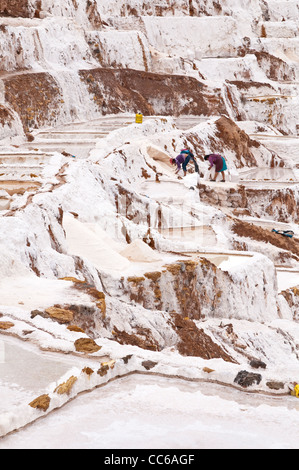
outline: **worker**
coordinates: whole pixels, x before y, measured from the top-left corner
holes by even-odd
[[[222,175],[222,182],[225,182],[225,170],[227,170],[227,167],[225,159],[222,155],[218,154],[208,154],[210,155],[205,155],[204,160],[208,161],[210,165],[209,168],[209,172],[215,165],[215,174],[214,179],[211,180],[215,182],[220,172]]]
[[[182,167],[184,174],[184,176],[186,176],[187,170],[187,166],[191,159],[194,163],[196,172],[199,172],[197,163],[193,154],[189,149],[182,149],[180,153],[176,158],[172,158],[170,159],[170,163],[174,165],[176,164],[177,168],[175,173],[177,174],[181,169]]]

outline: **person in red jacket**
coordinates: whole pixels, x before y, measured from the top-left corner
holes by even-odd
[[[225,182],[225,170],[227,170],[227,167],[225,159],[219,154],[209,154],[204,157],[204,160],[208,160],[210,165],[209,168],[210,171],[214,165],[215,167],[215,176],[213,180],[211,181],[216,181],[216,179],[219,173],[222,173],[222,182]]]

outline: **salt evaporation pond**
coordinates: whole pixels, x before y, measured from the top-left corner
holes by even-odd
[[[298,448],[298,438],[296,432],[299,422],[299,402],[291,397],[276,398],[242,392],[210,383],[208,384],[188,382],[173,378],[138,375],[119,379],[89,393],[80,395],[60,409],[48,415],[46,420],[40,420],[0,440],[0,449],[44,449],[48,448],[55,449],[192,449],[232,448],[237,449],[254,448],[259,449]]]
[[[13,338],[2,336],[0,342],[0,413],[10,411],[12,406],[25,403],[30,401],[43,392],[51,383],[55,382],[69,370],[74,364],[74,358],[72,361],[65,356],[49,352],[35,351],[34,347],[21,343]]]
[[[267,181],[271,181],[288,182],[292,181],[295,182],[296,180],[295,174],[291,168],[279,168],[281,167],[270,168],[264,167],[266,168],[255,168],[243,171],[240,172],[240,180],[249,181],[247,180]]]

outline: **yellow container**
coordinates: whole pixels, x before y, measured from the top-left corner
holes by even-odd
[[[141,113],[137,113],[135,117],[135,122],[138,123],[142,123],[143,121],[143,115]]]
[[[294,388],[290,393],[292,396],[297,396],[295,397],[299,398],[299,386],[297,383]]]

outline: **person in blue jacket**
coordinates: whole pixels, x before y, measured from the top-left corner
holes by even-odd
[[[182,167],[184,174],[184,176],[186,176],[187,170],[187,166],[191,159],[194,163],[196,172],[199,172],[198,166],[194,156],[192,152],[188,149],[182,149],[180,153],[176,158],[172,158],[170,159],[170,163],[174,165],[176,164],[177,168],[175,173],[177,174],[181,169]]]

